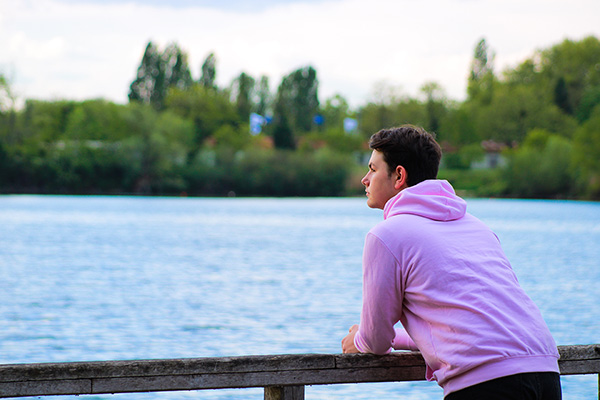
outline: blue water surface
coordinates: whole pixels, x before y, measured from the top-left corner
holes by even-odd
[[[0,207],[0,364],[20,363],[307,353],[340,353],[340,341],[351,325],[358,322],[361,302],[361,255],[365,233],[383,217],[381,212],[368,209],[363,198],[282,199],[36,196],[1,196]],[[469,211],[489,225],[497,233],[521,283],[540,308],[558,344],[600,343],[600,203],[586,202],[469,199]],[[433,383],[423,382],[316,386],[306,388],[306,399],[372,399],[377,398],[442,399],[442,390]],[[227,390],[87,396],[96,399],[262,399],[261,389]],[[597,375],[562,377],[564,399],[587,399],[597,397]]]

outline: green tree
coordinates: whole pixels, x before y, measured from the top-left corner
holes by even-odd
[[[523,85],[527,86],[532,85],[538,87],[543,84],[540,81],[539,68],[533,58],[527,59],[515,68],[513,69],[508,69],[503,72],[504,83],[510,86],[516,86]]]
[[[134,102],[126,106],[116,104],[102,100],[90,100],[79,103],[28,101],[22,116],[22,123],[29,135],[14,151],[16,162],[10,165],[20,178],[12,185],[23,190],[34,190],[47,193],[119,193],[128,192],[151,193],[163,192],[169,188],[182,187],[182,181],[173,170],[180,167],[186,160],[193,136],[193,127],[190,121],[186,121],[167,112],[158,113],[150,106]]]
[[[246,125],[244,125],[244,129],[227,124],[223,125],[214,132],[213,137],[215,141],[215,146],[221,148],[227,148],[234,151],[243,150],[250,146],[252,137],[250,136]]]
[[[48,102],[28,100],[24,109],[19,117],[20,141],[15,143],[14,152],[15,160],[14,171],[20,176],[15,186],[22,190],[33,190],[48,193],[95,193],[99,191],[119,190],[121,186],[121,178],[127,168],[127,159],[111,141],[118,130],[125,136],[128,131],[124,128],[122,112],[126,107],[99,100],[85,101],[80,103],[63,101]]]
[[[567,114],[573,114],[573,109],[569,97],[567,86],[564,78],[561,75],[558,79],[555,85],[554,92],[554,103]]]
[[[222,92],[205,87],[199,84],[197,84],[186,90],[175,89],[170,92],[166,100],[167,110],[170,110],[181,117],[192,121],[195,133],[194,147],[190,156],[203,146],[207,140],[214,135],[216,131],[226,125],[230,125],[236,129],[239,125],[239,118],[234,105],[230,100],[227,93]]]
[[[460,146],[477,143],[478,144],[483,140],[475,126],[474,117],[469,108],[463,103],[450,103],[445,112],[445,116],[442,120],[440,130],[440,140],[452,146]]]
[[[591,113],[590,117],[579,127],[574,137],[574,149],[573,160],[577,174],[580,191],[587,197],[595,199],[600,199],[600,105],[597,105]]]
[[[126,107],[100,99],[98,100],[90,100],[77,103],[68,117],[62,138],[68,140],[102,141],[111,142],[122,140],[127,137],[130,133],[123,117]]]
[[[565,88],[559,89],[564,92],[561,102],[568,102],[560,107],[567,111],[572,110],[576,115],[587,89],[600,85],[600,68],[596,67],[600,64],[600,40],[595,37],[591,36],[578,41],[566,40],[541,52],[535,56],[539,60],[536,64],[540,74],[540,82],[547,87],[551,88],[561,86],[560,79],[564,80]]]
[[[312,130],[313,119],[317,112],[319,106],[318,93],[318,82],[316,70],[311,65],[297,70],[284,77],[278,89],[276,102],[277,106],[274,113],[285,113],[290,124],[293,129],[303,133]]]
[[[51,147],[43,158],[34,158],[30,171],[31,177],[37,189],[47,193],[75,193],[79,194],[96,193],[121,193],[128,190],[129,186],[127,180],[131,166],[130,154],[114,144],[104,143],[92,143],[80,141],[64,142],[61,146]]]
[[[9,80],[3,75],[5,74],[0,73],[0,113],[5,113],[14,109],[15,104],[16,100],[16,96],[11,89]]]
[[[170,88],[185,89],[190,87],[193,84],[187,60],[187,55],[174,43],[168,45],[164,52],[160,52],[157,46],[149,42],[145,51],[135,79],[130,86],[129,100],[140,102],[147,105],[151,105],[157,110],[162,110],[167,93]]]
[[[501,84],[496,88],[494,96],[490,104],[486,106],[477,106],[474,116],[476,130],[484,139],[491,139],[509,144],[522,142],[529,131],[538,128],[567,137],[572,137],[577,125],[575,119],[563,113],[553,102],[551,98],[541,96],[534,86],[524,85],[513,85]]]
[[[367,137],[383,128],[387,128],[405,123],[411,123],[417,125],[424,124],[425,120],[423,106],[418,100],[409,98],[402,96],[400,88],[388,84],[382,81],[375,84],[371,96],[372,100],[359,109],[359,118],[361,130]]]
[[[13,96],[8,82],[4,75],[0,73],[0,193],[5,186],[9,184],[11,174],[8,172],[12,169],[10,157],[6,149],[7,139],[14,128],[14,96]]]
[[[164,67],[162,63],[161,55],[158,48],[151,40],[147,45],[145,50],[135,79],[130,86],[130,91],[128,96],[130,101],[135,101],[154,106],[157,110],[161,107],[165,92],[165,85]]]
[[[237,111],[241,121],[248,122],[251,111],[254,107],[253,100],[252,98],[255,84],[255,79],[243,72],[233,81],[232,88],[232,93]]]
[[[192,86],[193,81],[189,67],[187,54],[180,49],[175,43],[171,43],[164,51],[162,57],[163,62],[165,65],[165,79],[167,83],[167,87],[171,89],[171,87],[184,90]]]
[[[2,153],[2,157],[9,157],[2,149],[5,146],[9,145],[16,140],[15,135],[17,114],[15,107],[16,97],[11,89],[10,82],[4,75],[0,73],[0,152]]]
[[[578,123],[588,119],[591,111],[600,101],[600,73],[596,67],[600,62],[600,43],[596,38],[590,37],[578,42],[567,40],[548,49],[539,51],[514,69],[505,71],[503,81],[498,81],[489,105],[467,102],[475,122],[476,129],[482,136],[506,142],[522,141],[528,131],[537,128],[544,129],[571,139]]]
[[[582,123],[588,120],[591,116],[592,112],[596,106],[600,105],[600,84],[595,86],[590,86],[585,89],[582,99],[577,110],[576,116],[579,122]]]
[[[469,100],[481,102],[483,104],[490,104],[493,94],[495,76],[493,70],[493,61],[495,56],[488,46],[486,41],[483,37],[475,47],[473,59],[471,65],[471,69],[468,80],[467,92]]]
[[[258,84],[258,88],[256,94],[257,98],[256,103],[256,112],[261,115],[264,116],[268,115],[270,110],[272,100],[271,95],[269,81],[268,77],[263,75],[260,79]]]
[[[133,192],[146,194],[170,192],[184,190],[185,186],[182,178],[177,175],[179,168],[186,164],[190,147],[193,141],[193,127],[192,123],[168,111],[159,113],[146,105],[131,104],[125,119],[131,135],[122,144],[132,159]]]
[[[359,113],[360,129],[367,137],[383,128],[394,126],[396,121],[391,104],[373,103],[371,102],[360,108]]]
[[[426,100],[425,107],[427,118],[427,124],[424,125],[427,130],[435,133],[439,133],[439,129],[446,110],[444,103],[445,101],[445,96],[443,88],[437,82],[426,82],[420,89],[425,96]]]
[[[201,72],[200,83],[204,88],[215,89],[216,87],[216,58],[214,53],[210,53],[205,59],[201,67]]]
[[[11,140],[11,144],[18,147],[21,146],[37,149],[64,139],[64,135],[70,115],[76,107],[77,103],[72,101],[52,101],[26,100],[24,109],[20,114],[17,120],[16,132]]]
[[[600,103],[600,71],[597,67],[600,63],[600,41],[594,37],[587,37],[580,41],[566,40],[559,44],[537,52],[530,58],[526,60],[515,69],[505,71],[505,83],[512,87],[526,87],[535,92],[538,98],[555,105],[566,114],[575,116],[579,122],[584,122],[590,115],[593,108]]]
[[[324,125],[327,130],[335,130],[343,133],[343,124],[345,118],[349,117],[349,105],[346,99],[341,94],[336,94],[326,100],[325,104],[321,107],[320,112],[324,120]]]
[[[275,148],[280,149],[295,149],[296,145],[294,135],[288,117],[288,111],[280,100],[278,100],[275,106],[275,113],[273,125],[273,139]]]
[[[537,128],[529,132],[522,146],[513,152],[509,159],[509,164],[504,175],[507,180],[509,194],[516,197],[539,198],[563,198],[573,194],[574,180],[571,171],[572,144],[568,139]]]
[[[337,196],[346,194],[346,185],[348,180],[351,161],[348,156],[342,155],[327,149],[322,149],[309,154],[284,150],[274,150],[260,150],[244,153],[243,157],[236,158],[232,163],[233,167],[230,172],[234,179],[230,182],[232,191],[244,195],[283,196]]]

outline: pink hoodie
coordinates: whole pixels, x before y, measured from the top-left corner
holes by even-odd
[[[387,202],[384,208],[384,220],[370,230],[366,238],[363,259],[363,308],[355,345],[361,352],[385,354],[394,349],[420,350],[427,364],[427,379],[437,381],[444,389],[444,395],[484,381],[518,373],[551,371],[558,372],[558,354],[556,345],[537,307],[521,288],[495,234],[479,220],[466,212],[466,202],[457,196],[449,182],[441,180],[429,180],[404,190]],[[399,320],[405,329],[393,329]]]

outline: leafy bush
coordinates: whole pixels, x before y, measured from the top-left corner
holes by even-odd
[[[505,170],[505,176],[508,186],[508,194],[515,197],[540,198],[547,198],[564,197],[572,192],[574,179],[571,173],[572,144],[568,139],[539,130],[534,130],[529,133],[523,146],[512,151],[509,156],[509,163]]]
[[[507,183],[502,178],[502,171],[499,169],[478,169],[474,170],[458,169],[440,169],[438,176],[439,179],[446,179],[451,183],[458,194],[464,197],[500,197],[505,195]]]
[[[270,196],[339,196],[345,194],[347,177],[352,163],[348,157],[326,150],[309,153],[300,153],[291,151],[267,149],[233,152],[229,150],[221,149],[200,152],[194,161],[186,177],[190,194],[203,195]]]

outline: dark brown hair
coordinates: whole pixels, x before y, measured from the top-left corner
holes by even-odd
[[[384,159],[388,166],[388,173],[392,173],[398,165],[402,165],[407,172],[407,185],[412,186],[428,179],[436,179],[442,154],[441,148],[435,140],[435,136],[427,132],[423,128],[411,125],[401,125],[403,126],[387,129],[383,129],[372,135],[369,141],[369,148],[382,152]]]

